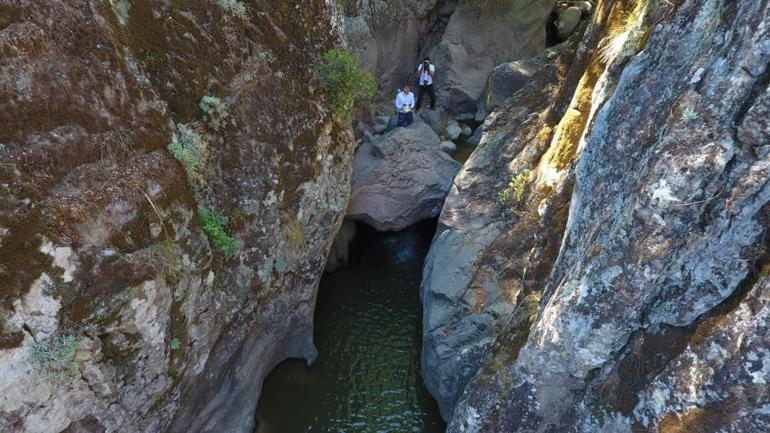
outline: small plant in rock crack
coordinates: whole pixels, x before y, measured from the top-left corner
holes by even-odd
[[[248,17],[248,9],[246,5],[242,2],[238,0],[217,0],[218,5],[223,9],[227,16],[234,17],[245,21]]]
[[[42,377],[47,380],[52,381],[60,379],[72,378],[78,373],[78,365],[75,359],[75,356],[79,343],[78,339],[73,336],[63,336],[65,337],[52,338],[39,342],[34,345],[31,360],[36,369],[40,371]]]
[[[225,231],[225,227],[229,224],[229,218],[219,213],[202,208],[199,208],[199,213],[203,229],[215,247],[224,252],[226,256],[230,257],[236,254],[237,248],[236,241]]]
[[[111,3],[113,12],[120,25],[124,26],[128,23],[131,6],[130,2],[127,0],[117,0]]]
[[[512,215],[519,217],[524,214],[518,207],[523,200],[526,192],[526,188],[529,181],[530,171],[526,169],[523,169],[515,176],[514,176],[507,186],[499,192],[497,202],[503,206],[507,206]]]
[[[169,346],[171,350],[177,350],[181,348],[182,346],[180,339],[175,337],[176,338],[171,339],[169,343]]]
[[[687,123],[696,119],[699,117],[697,112],[691,107],[688,106],[682,111],[681,118],[682,121]]]
[[[207,123],[213,130],[218,131],[224,126],[228,117],[227,109],[225,103],[219,98],[212,96],[204,96],[199,103],[199,107],[204,114]]]
[[[205,161],[207,150],[207,143],[201,135],[191,127],[184,124],[177,124],[178,133],[167,147],[173,156],[182,163],[187,173],[190,178],[197,178]]]
[[[289,245],[296,249],[300,250],[305,248],[307,244],[307,240],[304,233],[303,227],[300,221],[296,219],[294,219],[286,226],[285,231],[285,235]]]
[[[284,273],[288,271],[288,264],[284,259],[280,258],[276,259],[273,265],[274,269],[279,273]]]

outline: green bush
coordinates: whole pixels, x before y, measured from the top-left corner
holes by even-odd
[[[0,144],[0,152],[1,152],[5,151],[6,147],[5,144],[1,143]]]
[[[213,96],[204,96],[199,103],[199,107],[206,117],[207,123],[211,128],[217,131],[224,125],[228,116],[226,105],[224,103],[221,99]]]
[[[57,338],[51,338],[35,344],[32,353],[32,362],[36,369],[40,371],[43,377],[47,380],[54,380],[74,377],[78,371],[78,367],[75,357],[79,342],[74,336],[66,336]]]
[[[342,50],[332,49],[323,54],[318,70],[318,74],[332,106],[333,112],[344,119],[351,115],[356,104],[368,104],[376,92],[377,86],[373,76],[359,68],[358,60],[352,53]]]
[[[168,149],[174,157],[182,163],[189,177],[193,178],[199,176],[199,171],[205,159],[207,147],[204,139],[192,128],[184,124],[177,124],[178,133],[168,146]]]
[[[510,206],[510,211],[516,215],[520,216],[522,212],[516,208],[521,204],[521,203],[524,198],[526,187],[529,181],[530,171],[526,169],[519,172],[498,195],[498,202],[502,205]]]
[[[199,212],[203,229],[215,247],[224,252],[226,256],[233,256],[237,250],[236,241],[224,230],[229,222],[229,218],[216,212],[208,210],[203,208],[199,208]]]
[[[218,5],[221,7],[228,16],[232,16],[245,21],[248,17],[248,9],[245,4],[238,0],[217,0]]]

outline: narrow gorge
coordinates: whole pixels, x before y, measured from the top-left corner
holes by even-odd
[[[770,433],[770,282],[768,268],[770,213],[770,2],[757,0],[0,0],[0,432],[39,433],[565,433]],[[398,127],[393,98],[426,56],[436,65],[437,109],[419,109],[411,126]]]

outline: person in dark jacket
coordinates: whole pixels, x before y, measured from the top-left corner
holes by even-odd
[[[432,64],[430,58],[426,57],[422,63],[418,65],[416,74],[418,81],[418,95],[416,105],[416,112],[420,109],[424,95],[427,93],[430,98],[430,106],[431,110],[435,109],[435,104],[436,98],[435,91],[433,86],[436,73],[435,65]]]

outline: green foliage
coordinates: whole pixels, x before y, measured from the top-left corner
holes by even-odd
[[[235,17],[241,20],[245,20],[248,19],[248,9],[245,4],[238,0],[217,0],[218,5],[223,9],[227,16]]]
[[[225,227],[229,222],[229,218],[216,212],[208,210],[203,208],[199,208],[199,212],[203,229],[215,247],[224,252],[226,256],[233,256],[237,249],[235,240],[225,231]]]
[[[177,124],[178,133],[167,147],[173,156],[182,163],[189,177],[193,178],[197,177],[205,159],[207,147],[204,139],[192,128],[184,124]]]
[[[244,76],[244,80],[245,82],[249,82],[253,81],[254,77],[253,75],[249,73]]]
[[[1,143],[0,144],[0,152],[1,152],[5,151],[6,147],[5,144]]]
[[[126,26],[129,18],[129,14],[131,7],[129,0],[117,0],[111,3],[112,9],[120,25]]]
[[[277,258],[279,259],[276,259],[273,266],[276,271],[280,273],[284,273],[288,271],[288,266],[287,262],[283,259],[281,258]]]
[[[323,54],[318,70],[318,74],[324,87],[335,114],[345,119],[351,115],[356,104],[369,104],[376,91],[377,86],[373,76],[359,68],[358,60],[352,53],[342,50],[332,49]]]
[[[510,210],[514,215],[519,216],[523,213],[517,208],[523,200],[526,191],[526,187],[529,181],[530,171],[526,169],[519,172],[498,195],[498,203],[502,205],[510,206]]]
[[[59,379],[71,378],[75,376],[78,371],[78,367],[75,357],[79,342],[74,336],[65,336],[57,338],[51,338],[35,344],[33,350],[31,360],[36,369],[39,370],[44,378],[51,381]]]
[[[180,349],[182,345],[180,339],[175,337],[169,342],[169,346],[172,350],[176,350]]]
[[[211,128],[217,131],[224,125],[228,116],[226,105],[221,99],[213,96],[204,96],[199,103],[199,107],[206,117],[207,123]]]
[[[499,193],[498,200],[501,204],[512,202],[520,202],[524,196],[529,177],[529,170],[521,170],[516,176],[514,176],[508,185]]]
[[[689,122],[698,118],[698,114],[697,113],[693,108],[688,106],[683,111],[681,115],[681,120],[684,122]]]

